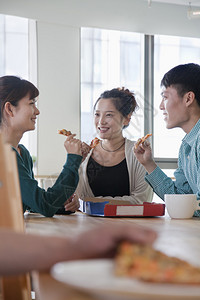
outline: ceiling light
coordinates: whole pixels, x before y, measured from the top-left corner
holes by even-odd
[[[189,7],[188,8],[187,15],[188,19],[191,19],[200,18],[200,10],[193,10],[191,4],[191,2],[189,2]]]
[[[150,9],[152,1],[152,0],[148,0],[148,6]]]

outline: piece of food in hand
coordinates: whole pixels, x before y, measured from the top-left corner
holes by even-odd
[[[185,261],[175,257],[171,257],[155,249],[149,245],[145,245],[133,244],[129,242],[122,242],[119,247],[119,250],[115,258],[115,274],[119,276],[125,276],[144,281],[148,282],[159,283],[191,284],[200,284],[200,267],[196,267],[192,265]]]
[[[100,138],[99,140],[96,136],[91,142],[90,144],[90,148],[93,149],[94,148],[99,144],[100,140]]]
[[[66,129],[61,129],[63,130],[58,130],[58,133],[63,135],[68,136],[72,134],[71,131],[67,131]]]
[[[152,134],[148,134],[143,137],[138,139],[137,143],[136,141],[134,148],[135,147],[136,150],[138,146],[151,136],[152,136]]]

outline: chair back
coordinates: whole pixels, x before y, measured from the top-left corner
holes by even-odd
[[[18,174],[16,155],[11,146],[3,142],[2,136],[0,133],[0,228],[9,228],[15,231],[20,232],[24,232],[25,228],[24,223],[23,211],[20,188]],[[3,300],[31,300],[31,290],[30,277],[29,273],[24,275],[16,276],[3,276],[1,279],[1,286],[2,290]]]

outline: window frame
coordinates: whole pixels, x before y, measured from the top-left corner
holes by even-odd
[[[144,49],[145,53],[144,62],[144,117],[144,135],[149,134],[147,133],[152,133],[152,138],[151,136],[152,142],[152,153],[154,157],[154,155],[154,107],[154,53],[154,36],[152,35],[145,35],[144,38]],[[161,169],[177,169],[178,165],[178,158],[171,158],[153,157],[156,163]],[[148,79],[151,78],[151,80]]]
[[[34,20],[26,18],[15,16],[6,15],[4,14],[0,14],[1,15],[3,27],[1,33],[3,37],[3,42],[1,45],[3,54],[2,59],[2,63],[3,61],[1,72],[1,76],[8,75],[15,75],[30,81],[37,87],[37,22]],[[18,69],[13,72],[12,73],[8,72],[6,63],[7,59],[5,54],[7,45],[7,35],[11,33],[16,35],[21,34],[26,34],[23,32],[13,31],[6,30],[6,26],[8,26],[10,17],[13,23],[16,24],[17,20],[25,20],[27,25],[26,29],[27,43],[27,59],[25,63],[26,67],[26,74],[21,74],[22,70]],[[37,124],[34,131],[25,132],[20,142],[24,144],[24,141],[26,146],[31,154],[35,160],[38,155],[37,150]],[[36,164],[34,164],[34,170],[36,171]]]
[[[152,153],[155,161],[160,168],[168,170],[173,169],[173,170],[177,169],[178,165],[178,150],[176,154],[171,155],[177,155],[177,157],[160,157],[158,151],[155,151],[160,147],[157,148],[155,144],[157,141],[157,136],[155,136],[156,131],[157,127],[154,119],[159,109],[158,105],[160,105],[156,102],[155,95],[157,96],[158,91],[155,87],[155,83],[157,86],[157,80],[155,76],[159,75],[161,73],[156,73],[157,62],[154,58],[156,51],[156,41],[157,35],[142,34],[144,38],[141,49],[143,53],[143,60],[140,62],[143,69],[144,73],[141,83],[142,88],[144,97],[142,96],[144,102],[143,111],[144,117],[142,123],[142,131],[144,131],[144,136],[148,133],[152,133],[151,142],[152,140]],[[180,45],[179,51],[183,51],[183,59],[180,59],[180,63],[187,63],[188,59],[186,56],[184,59],[184,50],[185,52],[184,43],[184,39],[188,39],[190,37],[185,37],[179,36],[180,41]],[[80,113],[81,119],[80,123],[82,127],[83,122],[82,115],[82,111]],[[92,93],[94,96],[94,84],[95,83],[91,82],[92,86]],[[199,38],[196,45],[196,41],[194,41],[194,45],[195,47],[199,45]],[[194,60],[198,60],[199,54],[198,51],[196,59],[194,55]],[[82,91],[82,84],[84,84],[81,76],[81,93]],[[82,133],[82,128],[80,128],[80,133]],[[89,28],[92,29],[101,29],[99,28]],[[182,136],[180,136],[180,141],[181,143]],[[95,54],[93,48],[93,56]],[[155,152],[158,157],[155,157]],[[95,62],[92,60],[91,64]],[[187,58],[186,62],[183,61]],[[106,30],[105,28],[101,30]],[[176,145],[179,146],[179,143]],[[109,85],[109,81],[107,84]],[[133,137],[135,138],[135,134]]]

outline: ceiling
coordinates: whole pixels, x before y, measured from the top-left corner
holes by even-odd
[[[192,8],[193,6],[196,7],[194,6],[198,7],[196,6],[200,7],[200,0],[146,0],[147,2],[151,2],[152,5],[154,1],[155,2],[166,3],[175,4],[188,6],[190,1]]]

